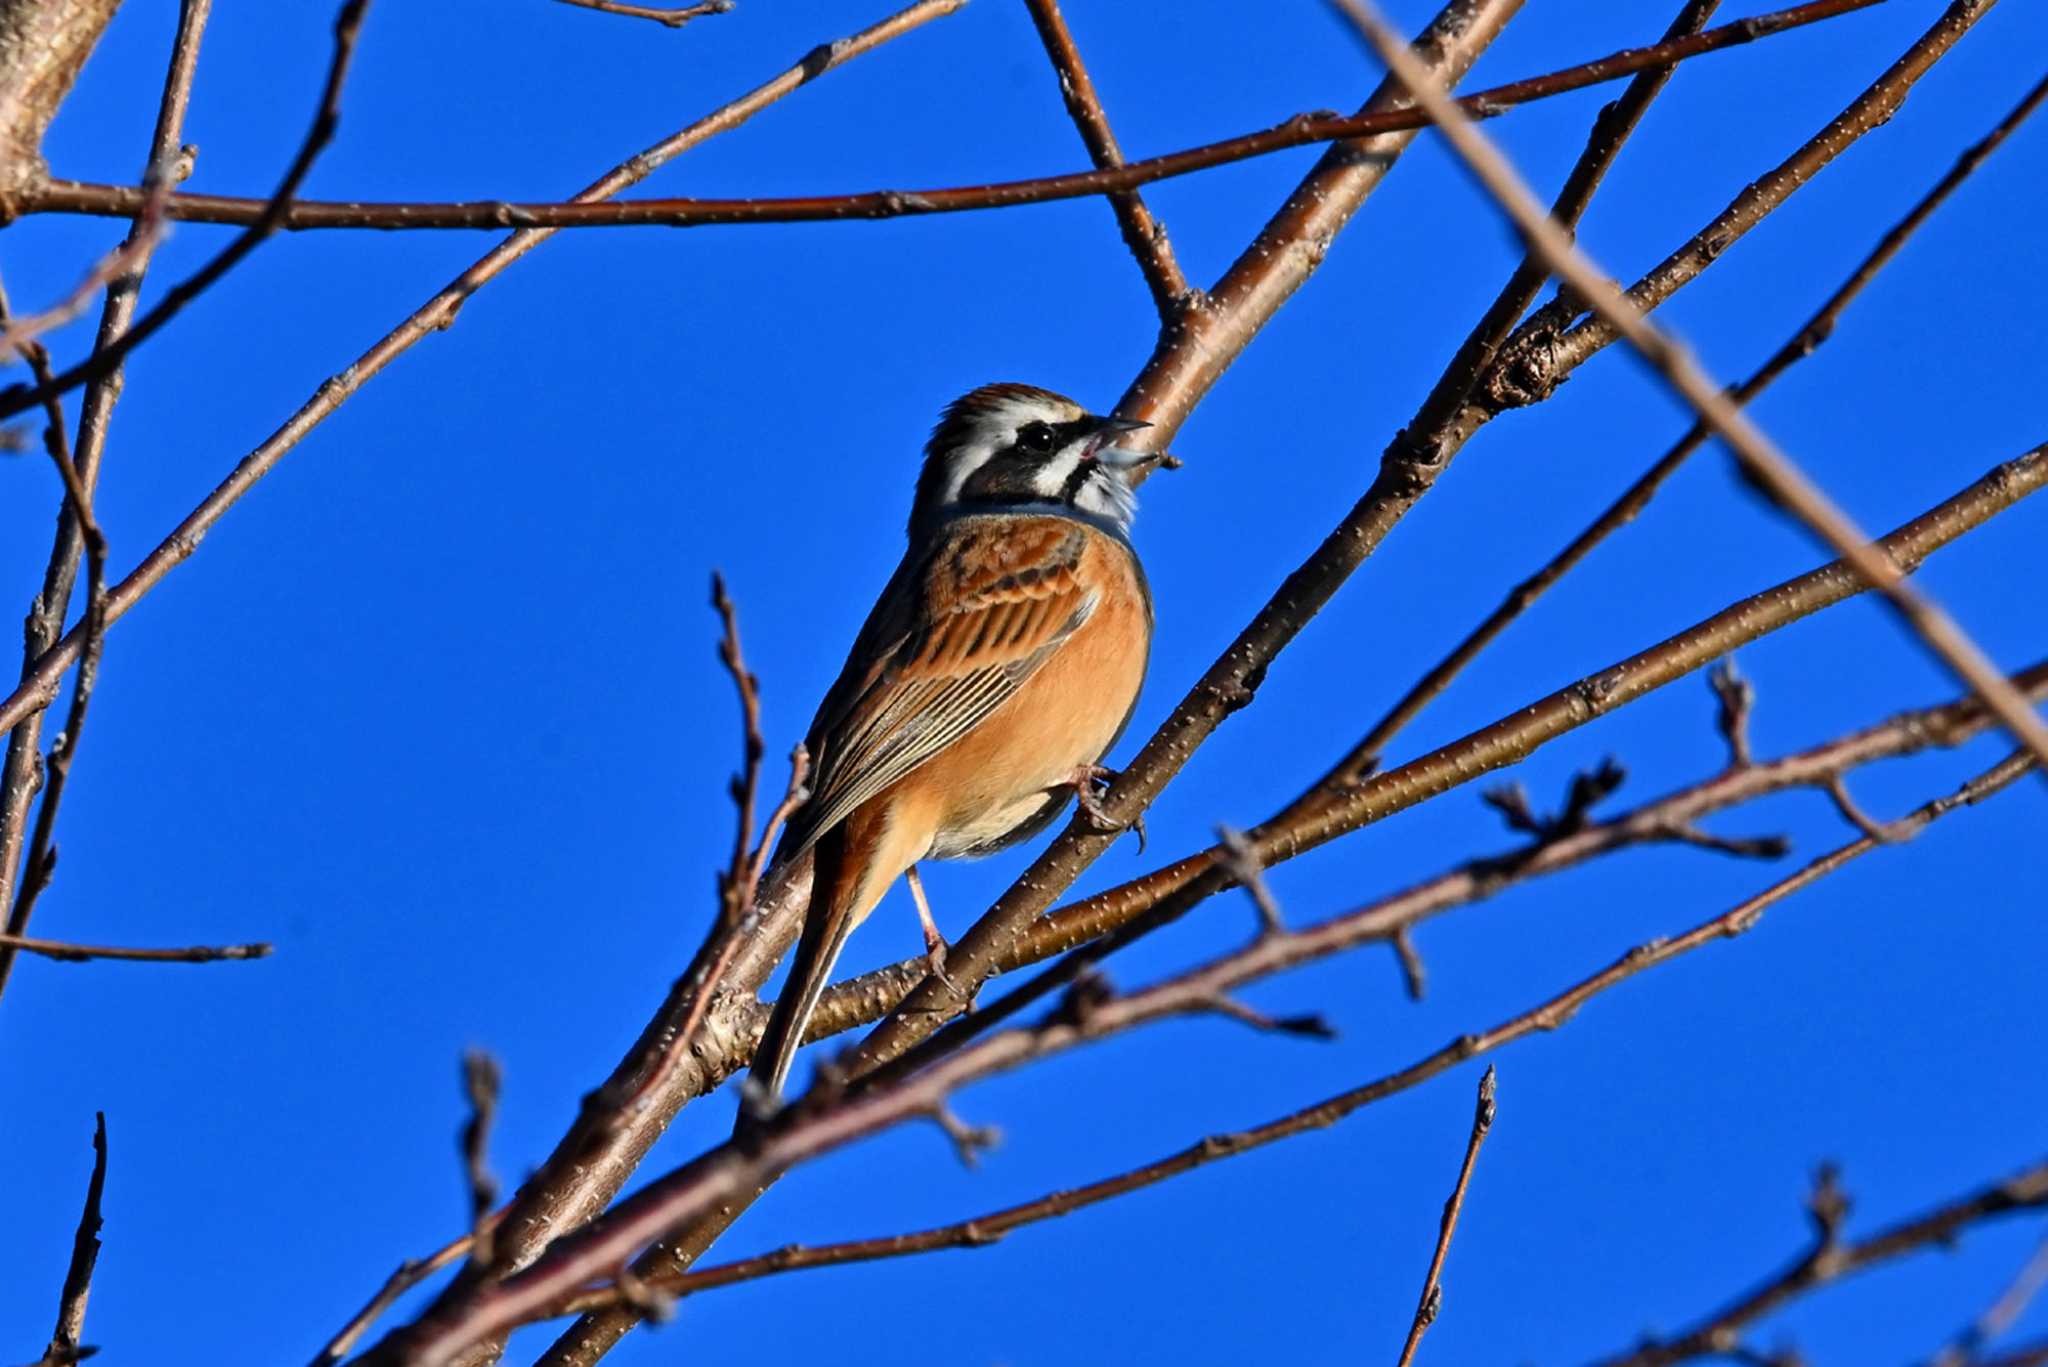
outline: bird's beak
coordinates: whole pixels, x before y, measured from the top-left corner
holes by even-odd
[[[1122,436],[1151,427],[1148,422],[1111,416],[1099,420],[1091,453],[1101,464],[1120,472],[1136,470],[1160,459],[1159,455],[1125,449],[1111,444]]]

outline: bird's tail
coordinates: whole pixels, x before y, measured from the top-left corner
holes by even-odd
[[[759,1091],[761,1104],[770,1112],[778,1105],[796,1054],[860,910],[842,877],[843,841],[836,830],[817,843],[811,901],[785,986],[775,1003],[751,1064],[749,1081]],[[749,1120],[749,1106],[742,1104],[741,1125]]]

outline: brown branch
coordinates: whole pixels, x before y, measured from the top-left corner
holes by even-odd
[[[1112,168],[974,186],[871,191],[852,194],[740,199],[647,198],[598,207],[580,202],[514,202],[502,198],[458,203],[372,203],[360,201],[300,201],[285,216],[284,229],[462,229],[524,227],[694,226],[861,220],[1003,208],[1124,191],[1253,157],[1319,143],[1344,141],[1421,128],[1428,122],[1413,109],[1390,106],[1359,115],[1299,114],[1268,129]],[[1509,108],[1735,46],[1874,5],[1880,0],[1813,0],[1805,4],[1740,20],[1677,42],[1624,50],[1587,63],[1481,91],[1463,100],[1474,117],[1495,117]],[[134,187],[56,180],[19,204],[20,212],[132,216],[139,193]],[[177,194],[166,207],[172,219],[228,224],[253,222],[264,201],[242,197]]]
[[[2005,725],[2044,765],[2048,765],[2048,725],[2011,689],[2002,672],[1946,612],[1919,590],[1744,412],[1706,372],[1687,349],[1655,325],[1546,214],[1519,175],[1484,134],[1432,85],[1433,76],[1380,18],[1370,0],[1337,0],[1355,19],[1388,66],[1429,113],[1462,162],[1560,278],[1682,396],[1737,457],[1746,473],[1880,592],[1926,647],[1983,697]]]
[[[0,222],[11,221],[18,211],[18,198],[41,186],[47,178],[41,145],[47,128],[117,8],[121,0],[0,0]]]
[[[603,13],[651,20],[672,29],[682,28],[692,20],[708,15],[730,13],[735,7],[734,0],[708,0],[675,8],[664,9],[626,3],[621,0],[560,0],[560,2]]]
[[[1495,1117],[1495,1068],[1490,1064],[1481,1078],[1473,1123],[1463,1161],[1453,1190],[1444,1207],[1439,1233],[1412,1324],[1397,1363],[1397,1367],[1410,1367],[1423,1336],[1440,1312],[1442,1296],[1441,1275],[1450,1244],[1481,1146],[1489,1133]]]
[[[1814,1290],[1879,1265],[1918,1252],[1949,1247],[1966,1229],[2001,1215],[2048,1208],[2048,1162],[2042,1162],[2001,1181],[1887,1227],[1860,1241],[1842,1241],[1830,1228],[1821,1229],[1813,1247],[1780,1272],[1729,1305],[1671,1337],[1647,1341],[1628,1352],[1602,1359],[1598,1367],[1658,1367],[1727,1352],[1740,1341],[1740,1331],[1753,1321]]]
[[[1024,0],[1059,82],[1063,101],[1097,169],[1114,169],[1126,163],[1079,51],[1063,17],[1058,0]],[[1172,326],[1184,309],[1201,304],[1201,296],[1191,288],[1175,257],[1165,229],[1134,188],[1109,192],[1107,197],[1125,241],[1147,283],[1163,325]]]
[[[932,1115],[958,1087],[1155,1020],[1205,1009],[1217,993],[1257,972],[1251,966],[1277,937],[1264,937],[1243,951],[1127,997],[1094,1004],[1084,1013],[1057,1013],[1038,1027],[1005,1031],[941,1059],[923,1071],[846,1091],[800,1099],[742,1140],[728,1141],[647,1185],[596,1220],[556,1240],[531,1268],[442,1303],[383,1348],[383,1355],[422,1367],[440,1367],[471,1342],[556,1313],[585,1287],[654,1242],[729,1202],[743,1201],[783,1171],[906,1120]],[[1465,1036],[1408,1068],[1291,1118],[1302,1127],[1332,1123],[1345,1114],[1529,1034],[1562,1026],[1587,1000],[1648,969],[1752,928],[1770,906],[1881,844],[1866,838],[1831,853],[1748,900],[1677,937],[1648,942],[1555,998],[1482,1034]],[[1905,819],[1914,833],[1958,806],[1974,803],[2008,786],[2031,767],[2031,757],[2021,751]],[[2048,1175],[2038,1199],[2048,1200]]]
[[[0,948],[33,954],[62,962],[109,961],[197,963],[261,959],[271,955],[275,946],[266,942],[172,948],[146,948],[77,944],[10,934],[0,934]]]
[[[1493,368],[1498,353],[1550,275],[1539,255],[1526,250],[1522,260],[1456,352],[1405,431],[1407,445],[1419,451],[1441,447],[1483,377]],[[1617,100],[1601,108],[1584,145],[1552,207],[1552,217],[1567,230],[1575,229],[1616,158],[1655,99],[1661,94],[1676,66],[1662,65],[1640,71]],[[1721,0],[1687,0],[1657,46],[1667,46],[1699,31]]]
[[[41,1363],[53,1366],[78,1362],[96,1351],[82,1343],[85,1317],[100,1244],[98,1235],[102,1227],[101,1205],[107,1167],[107,1144],[104,1112],[97,1113],[93,1139],[94,1163],[61,1294],[56,1326]]]
[[[334,23],[333,52],[313,121],[277,189],[246,229],[205,264],[167,291],[163,299],[116,338],[46,384],[10,387],[0,393],[0,419],[24,411],[53,394],[60,394],[111,374],[132,350],[155,333],[279,229],[297,191],[339,126],[340,98],[369,0],[344,0]]]
[[[405,1260],[362,1308],[326,1345],[312,1361],[310,1367],[333,1367],[342,1361],[371,1326],[406,1292],[433,1274],[467,1256],[473,1244],[473,1234],[461,1236],[425,1258]],[[493,1231],[501,1221],[495,1215],[490,1221]]]
[[[1701,274],[1800,187],[1854,143],[1892,118],[1915,85],[1992,6],[1996,0],[1954,0],[1901,57],[1822,129],[1769,172],[1749,182],[1717,217],[1629,288],[1629,300],[1643,311],[1652,311]],[[1539,401],[1594,353],[1618,339],[1619,334],[1597,317],[1575,327],[1568,327],[1586,308],[1568,289],[1518,328],[1489,379],[1484,400],[1495,411]]]
[[[45,402],[51,418],[50,450],[65,481],[69,516],[61,516],[40,592],[32,604],[24,634],[23,679],[27,679],[61,637],[81,553],[88,557],[89,588],[86,620],[67,638],[76,640],[78,669],[63,744],[52,753],[53,777],[25,860],[22,855],[29,805],[35,794],[42,721],[40,710],[12,721],[5,758],[0,763],[0,904],[10,907],[5,932],[24,934],[38,894],[51,876],[57,806],[95,682],[96,663],[110,618],[104,580],[104,540],[88,522],[112,413],[123,385],[119,366],[87,387],[81,403],[75,452],[61,450],[61,403],[54,396]],[[211,0],[184,0],[145,166],[145,180],[185,161],[180,142]],[[96,350],[112,345],[128,328],[157,236],[138,220],[127,239],[140,244],[123,275],[110,284],[95,341]],[[36,348],[27,353],[40,388],[53,388],[47,355]],[[0,992],[4,992],[15,957],[15,949],[0,944]],[[48,696],[54,697],[62,668],[47,678]],[[26,882],[17,884],[17,870],[25,870]]]
[[[496,1060],[483,1050],[472,1049],[465,1052],[462,1065],[463,1088],[470,1112],[460,1132],[459,1151],[462,1156],[471,1212],[471,1255],[486,1266],[492,1259],[493,1209],[497,1203],[499,1188],[489,1166],[489,1137],[502,1087],[502,1073]]]
[[[464,301],[525,253],[554,235],[555,229],[537,228],[514,232],[348,366],[332,375],[283,426],[247,455],[221,485],[109,593],[108,622],[116,622],[192,553],[220,518],[311,431],[396,358],[421,339],[452,326]],[[817,48],[790,70],[612,168],[573,198],[576,203],[600,202],[641,181],[681,153],[748,120],[754,114],[817,77],[930,20],[957,11],[966,0],[921,0],[857,35]],[[0,706],[0,728],[10,728],[54,697],[58,679],[77,658],[83,634],[75,630],[41,656],[18,688]]]
[[[1929,1367],[1971,1367],[1982,1362],[1986,1351],[1993,1342],[2007,1332],[2039,1294],[2048,1287],[2048,1239],[2044,1239],[1992,1304],[1975,1319],[1931,1360]]]
[[[1700,420],[1554,557],[1515,588],[1376,723],[1332,773],[1332,782],[1353,778],[1513,622],[1607,538],[1640,515],[1668,479],[1712,435],[1709,425]],[[1799,361],[1813,354],[1831,337],[1844,311],[1964,180],[2039,106],[2048,90],[2045,80],[1982,139],[1963,152],[1951,169],[1901,218],[1794,334],[1730,394],[1735,404],[1748,404]],[[1746,738],[1730,735],[1730,746],[1746,745]],[[1570,221],[1553,208],[1552,216],[1569,227]],[[1470,383],[1458,392],[1461,403],[1472,390]],[[1539,265],[1537,282],[1548,275]]]

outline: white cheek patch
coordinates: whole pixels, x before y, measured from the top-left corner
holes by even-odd
[[[965,484],[993,455],[993,446],[983,439],[963,449],[949,459],[946,481],[941,494],[940,506],[950,506],[957,503]]]
[[[1075,445],[1039,469],[1033,477],[1032,486],[1034,494],[1048,501],[1063,501],[1066,488],[1082,458],[1082,446]]]

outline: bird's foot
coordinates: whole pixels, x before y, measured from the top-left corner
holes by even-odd
[[[1061,785],[1071,788],[1075,795],[1077,807],[1091,828],[1103,835],[1119,835],[1126,831],[1135,831],[1139,841],[1138,853],[1143,854],[1147,843],[1147,832],[1142,813],[1129,821],[1120,821],[1110,816],[1101,803],[1100,792],[1107,789],[1119,776],[1119,772],[1100,765],[1079,765]]]

